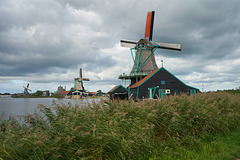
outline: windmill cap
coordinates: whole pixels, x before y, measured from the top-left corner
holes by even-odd
[[[153,44],[147,39],[140,39],[137,43],[137,45],[143,44],[144,45],[149,45],[147,46],[153,48]]]

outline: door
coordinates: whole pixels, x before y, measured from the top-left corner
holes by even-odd
[[[155,95],[156,91],[156,89],[159,87],[151,87],[153,88],[149,88],[149,99],[153,99]]]
[[[190,91],[190,95],[193,95],[195,98],[196,92],[196,90],[195,89],[191,89]]]
[[[159,98],[163,99],[165,95],[165,90],[163,89],[159,89]]]
[[[159,98],[163,99],[166,95],[170,94],[170,89],[159,89]]]

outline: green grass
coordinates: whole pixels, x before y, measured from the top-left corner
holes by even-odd
[[[240,130],[236,130],[227,134],[217,134],[213,136],[210,137],[213,138],[209,141],[210,140],[200,139],[198,140],[198,144],[195,144],[195,146],[180,146],[173,151],[171,151],[167,149],[165,150],[163,155],[162,156],[153,158],[154,159],[160,159],[177,160],[175,159],[182,160],[190,159],[199,160],[235,160],[239,158],[240,158]]]
[[[0,158],[5,159],[235,159],[239,157],[240,121],[240,96],[223,93],[209,93],[199,94],[194,97],[184,95],[167,97],[163,100],[146,100],[138,102],[130,101],[102,101],[98,104],[87,105],[82,108],[70,104],[66,105],[58,105],[54,104],[50,107],[40,106],[41,114],[37,114],[18,117],[26,122],[22,126],[13,116],[8,120],[1,120],[0,127]]]

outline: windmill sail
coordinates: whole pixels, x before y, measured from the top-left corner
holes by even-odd
[[[81,80],[86,81],[90,81],[90,79],[88,78],[84,78]]]
[[[137,44],[137,42],[135,41],[124,40],[120,40],[120,43],[122,47],[126,47],[131,48],[135,47]]]
[[[154,17],[155,11],[151,11],[153,12],[148,12],[147,17],[146,25],[145,32],[145,38],[149,37],[149,41],[152,41],[153,28],[154,22]]]
[[[154,42],[155,45],[158,45],[158,48],[164,49],[173,50],[181,51],[181,44],[168,43],[158,42]]]
[[[82,78],[82,68],[80,68],[79,75],[80,78]]]

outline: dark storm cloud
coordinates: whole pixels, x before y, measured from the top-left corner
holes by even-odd
[[[222,1],[221,2],[217,1],[186,1],[182,4],[176,4],[175,10],[167,11],[167,13],[171,14],[165,22],[159,18],[159,21],[156,20],[156,27],[158,24],[159,29],[157,33],[155,29],[155,40],[159,39],[161,40],[173,42],[175,41],[181,43],[183,47],[183,54],[188,55],[197,54],[195,55],[201,54],[203,58],[220,58],[226,55],[226,51],[231,52],[235,50],[238,46],[237,41],[239,38],[239,21],[236,19],[240,17],[239,16],[238,1],[230,1],[226,2]],[[183,3],[179,1],[175,3]]]
[[[1,76],[6,75],[13,76],[22,75],[30,73],[41,72],[50,67],[55,67],[66,68],[77,64],[92,63],[101,63],[97,60],[99,49],[105,44],[101,42],[101,35],[97,38],[98,31],[96,27],[100,26],[94,26],[94,22],[85,21],[81,19],[71,17],[71,7],[66,4],[63,6],[58,3],[48,2],[47,1],[43,2],[34,1],[30,3],[24,3],[24,1],[16,3],[10,1],[8,2],[2,2],[1,13],[1,22],[6,22],[1,24],[0,53],[1,57],[0,64],[10,67],[1,68]],[[108,57],[103,57],[110,62],[113,61]],[[84,33],[84,29],[89,29],[86,33]],[[83,26],[88,25],[93,22],[92,26]],[[83,35],[89,33],[89,35]],[[82,31],[83,37],[81,34]]]

